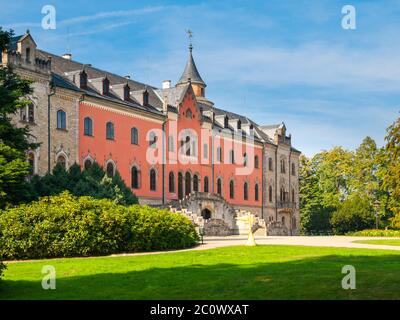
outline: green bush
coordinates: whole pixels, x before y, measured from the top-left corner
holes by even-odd
[[[386,230],[372,229],[369,229],[365,230],[349,233],[346,235],[353,236],[372,237],[400,237],[400,230]]]
[[[331,220],[332,228],[335,234],[344,234],[349,232],[362,230],[370,228],[374,225],[375,219],[374,215],[373,210],[370,204],[369,199],[358,196],[353,196],[342,203],[340,207],[337,211],[333,213]]]
[[[185,248],[195,245],[198,240],[198,236],[192,223],[185,216],[167,211],[139,205],[125,206],[117,204],[113,200],[103,199],[99,200],[91,197],[76,197],[65,191],[57,196],[45,197],[35,202],[6,210],[0,215],[0,255],[6,259],[17,259],[63,257],[100,255],[131,251],[141,251]]]
[[[32,190],[31,200],[38,200],[39,197],[57,195],[66,190],[76,196],[90,196],[99,199],[111,199],[116,203],[126,205],[137,204],[138,200],[129,187],[127,187],[117,170],[113,177],[107,177],[106,173],[98,163],[94,162],[89,168],[82,171],[78,164],[73,164],[67,171],[60,165],[56,165],[53,170],[52,174],[47,174],[43,177],[35,176],[31,179],[30,185]]]

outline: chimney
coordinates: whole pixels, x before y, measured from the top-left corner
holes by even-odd
[[[72,54],[68,53],[67,53],[63,55],[62,54],[62,58],[66,59],[67,60],[71,60],[72,58]]]
[[[162,83],[162,89],[170,89],[171,87],[171,80],[164,80]]]

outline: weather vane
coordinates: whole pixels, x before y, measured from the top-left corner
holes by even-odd
[[[193,32],[189,29],[187,29],[186,32],[188,34],[189,42],[189,48],[192,49],[192,42]]]

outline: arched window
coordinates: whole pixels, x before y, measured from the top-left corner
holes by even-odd
[[[90,159],[86,159],[84,163],[84,169],[87,170],[89,169],[92,164],[92,161]]]
[[[140,172],[136,166],[133,166],[131,169],[131,187],[134,189],[139,189],[140,173]]]
[[[295,229],[296,227],[296,219],[294,216],[292,219],[292,228]]]
[[[183,175],[180,171],[178,174],[178,199],[182,199],[183,197]]]
[[[57,128],[60,129],[66,130],[66,113],[62,110],[58,110],[57,113]]]
[[[295,191],[293,187],[292,189],[292,201],[294,204],[295,200]]]
[[[254,165],[257,170],[259,167],[259,157],[256,155],[254,158]]]
[[[35,174],[35,156],[33,152],[31,152],[28,154],[29,170],[29,175],[31,176]]]
[[[204,178],[204,192],[207,193],[209,192],[209,180],[207,176]]]
[[[269,202],[271,202],[272,204],[273,200],[273,191],[271,186],[269,186]]]
[[[153,169],[151,169],[150,172],[150,190],[152,191],[156,191],[156,171]]]
[[[132,127],[134,128],[131,128],[131,144],[138,145],[138,129],[136,127]]]
[[[286,171],[286,163],[285,159],[281,159],[281,173],[285,173]]]
[[[217,149],[217,160],[218,162],[222,162],[222,149],[223,148],[219,147]]]
[[[169,192],[171,193],[175,192],[175,186],[174,173],[171,171],[169,174]]]
[[[112,177],[114,176],[114,165],[111,161],[107,163],[106,170],[107,176],[111,178]]]
[[[107,122],[106,125],[106,139],[110,140],[114,140],[114,124],[111,122]]]
[[[149,134],[149,146],[152,148],[156,148],[157,146],[157,137],[156,135],[152,130]]]
[[[191,120],[192,116],[192,112],[189,108],[186,112],[186,118],[190,118]]]
[[[93,122],[91,118],[89,117],[85,117],[84,120],[84,135],[88,136],[92,136],[93,134]]]
[[[230,157],[229,160],[230,158],[230,163],[233,164],[235,163],[234,154],[234,150],[230,150],[230,155],[229,153]]]
[[[295,176],[296,174],[296,168],[294,163],[292,163],[292,175]]]
[[[244,167],[246,167],[248,163],[248,158],[247,153],[244,153],[243,158],[244,163]]]
[[[193,178],[193,190],[194,192],[198,192],[199,190],[199,179],[197,175],[194,175]]]
[[[280,190],[280,201],[283,202],[286,200],[285,197],[285,191],[284,187],[281,187]]]
[[[269,157],[268,162],[269,171],[273,171],[273,161],[271,157],[270,159]]]
[[[28,106],[28,122],[33,123],[34,123],[35,118],[34,117],[34,104],[32,103],[31,102]]]
[[[57,164],[61,165],[65,170],[66,168],[66,160],[65,156],[61,155],[59,155],[57,159]]]
[[[230,199],[234,199],[234,182],[232,179],[230,182]]]
[[[221,197],[222,195],[222,182],[221,178],[218,178],[217,181],[217,192]]]
[[[185,195],[189,195],[191,192],[191,176],[190,172],[186,172],[185,177]]]
[[[243,190],[244,200],[248,200],[248,185],[246,181],[244,184]]]
[[[259,201],[259,191],[258,184],[255,184],[254,194],[255,200],[255,201]]]
[[[285,218],[283,215],[281,219],[283,225],[285,225]]]
[[[204,144],[203,147],[203,153],[204,159],[208,159],[208,144]]]

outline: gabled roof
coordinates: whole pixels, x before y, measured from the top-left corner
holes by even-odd
[[[205,82],[203,80],[200,75],[198,71],[192,55],[192,46],[190,46],[189,49],[189,55],[188,60],[183,73],[177,84],[184,84],[189,82],[201,84],[205,86],[206,86]]]

